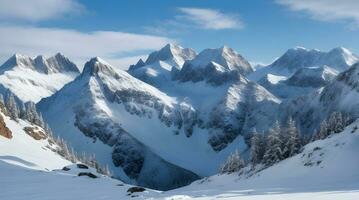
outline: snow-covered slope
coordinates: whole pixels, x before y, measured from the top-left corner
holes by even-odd
[[[338,72],[329,67],[325,66],[320,67],[302,68],[298,70],[286,81],[286,84],[294,86],[305,87],[311,87],[315,88],[322,87],[330,83],[338,74]]]
[[[79,71],[75,64],[61,54],[59,53],[52,57],[48,58],[41,56],[34,58],[17,54],[16,54],[6,61],[0,68],[0,92],[4,95],[8,89],[17,96],[21,100],[25,102],[30,101],[37,102],[43,98],[50,96],[65,85],[67,83],[73,80],[79,73]]]
[[[359,57],[351,52],[347,48],[339,47],[335,48],[328,52],[321,51],[316,49],[308,49],[301,47],[297,47],[288,50],[287,52],[276,60],[270,65],[262,68],[251,74],[249,77],[250,80],[259,80],[264,76],[269,73],[276,75],[289,76],[296,72],[298,69],[308,67],[318,67],[327,66],[339,72],[341,72],[349,68],[350,66],[359,61]]]
[[[0,160],[0,180],[1,188],[0,199],[13,200],[35,199],[38,200],[61,200],[65,199],[70,200],[76,200],[80,199],[95,200],[101,199],[106,200],[111,200],[120,199],[124,200],[129,199],[150,199],[154,196],[158,195],[157,191],[146,189],[142,192],[131,193],[126,191],[133,187],[132,185],[128,185],[118,180],[96,174],[93,169],[85,169],[77,170],[77,172],[87,172],[89,171],[97,176],[99,178],[90,178],[86,176],[78,176],[78,173],[73,173],[73,165],[67,167],[72,169],[69,171],[58,170],[50,171],[41,171],[28,169],[6,163]]]
[[[181,70],[173,70],[173,79],[178,80],[182,82],[192,81],[193,82],[206,81],[214,85],[220,85],[226,82],[238,79],[238,74],[246,75],[254,71],[252,67],[251,67],[250,63],[239,54],[232,49],[226,46],[221,47],[223,48],[213,49],[206,49],[201,52],[192,60],[186,61],[183,66]]]
[[[246,74],[251,73],[253,70],[249,62],[245,60],[242,56],[232,49],[227,46],[223,46],[223,47],[216,49],[206,49],[199,53],[200,54],[188,63],[191,65],[195,68],[201,68],[205,67],[212,62],[214,62],[222,66],[223,70],[230,71],[236,70],[245,75]]]
[[[254,174],[251,172],[240,175],[236,174],[224,175],[217,175],[197,181],[188,186],[163,193],[159,199],[200,199],[204,200],[211,199],[261,199],[265,200],[274,199],[284,199],[288,200],[293,199],[330,199],[353,200],[358,198],[359,194],[358,190],[359,186],[359,173],[357,169],[359,165],[359,157],[356,155],[359,150],[359,121],[356,121],[345,129],[343,132],[333,135],[326,139],[313,142],[306,145],[301,153],[295,156],[282,161],[275,165]]]
[[[185,184],[197,178],[195,174],[171,163],[162,158],[163,154],[170,155],[176,155],[176,151],[169,151],[170,140],[166,141],[165,137],[175,139],[173,126],[181,125],[185,118],[181,118],[180,110],[173,110],[176,106],[176,100],[153,87],[133,77],[124,71],[115,72],[111,66],[99,58],[95,58],[87,62],[82,74],[72,82],[67,85],[53,96],[40,102],[38,106],[55,133],[60,134],[74,147],[77,152],[85,152],[96,155],[100,163],[109,165],[117,177],[128,182],[136,180],[138,184],[145,185],[156,188],[165,189]],[[177,146],[183,144],[177,138]],[[156,148],[160,148],[164,152],[160,153]],[[183,107],[183,112],[190,108]]]
[[[21,119],[13,120],[6,116],[0,111],[0,184],[1,186],[0,199],[12,200],[33,199],[41,200],[64,199],[131,199],[135,197],[139,199],[148,198],[145,196],[155,196],[158,192],[147,189],[145,191],[132,194],[126,191],[133,186],[100,174],[94,169],[90,167],[87,169],[81,168],[60,156],[56,150],[60,147],[45,132],[42,128],[27,121]],[[92,178],[85,176],[80,176],[80,173],[90,173],[98,178]]]
[[[359,101],[356,100],[359,98],[359,63],[355,64],[347,70],[341,73],[328,85],[309,94],[286,101],[281,105],[280,112],[284,117],[293,116],[300,124],[304,132],[309,134],[313,132],[314,129],[318,129],[319,124],[322,120],[327,119],[332,112],[341,112],[347,115],[351,118],[357,118],[359,115]]]
[[[144,63],[141,59],[134,65],[130,65],[128,72],[132,75],[146,82],[154,85],[163,83],[171,80],[171,72],[172,68],[181,69],[185,61],[193,59],[196,55],[195,51],[189,48],[184,48],[178,45],[172,44],[167,44],[166,46],[159,50],[151,53],[148,57]]]
[[[49,170],[61,168],[66,165],[70,164],[70,162],[66,160],[58,154],[53,151],[57,146],[47,137],[46,138],[37,140],[33,137],[28,134],[24,129],[26,127],[36,127],[39,132],[44,132],[42,128],[20,119],[18,119],[18,122],[12,120],[8,117],[1,114],[6,126],[11,131],[12,137],[11,139],[4,137],[0,135],[0,161],[2,161],[10,164],[37,170]]]
[[[331,68],[326,66],[321,67],[317,67],[301,68],[296,71],[293,75],[288,78],[284,76],[280,76],[271,74],[267,74],[262,78],[257,82],[264,87],[273,94],[278,97],[285,99],[292,98],[307,94],[327,85],[332,81],[333,81],[338,74],[338,72]]]

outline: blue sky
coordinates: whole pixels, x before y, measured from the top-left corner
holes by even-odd
[[[153,1],[143,0],[106,0],[0,0],[0,61],[3,61],[12,54],[17,52],[33,56],[39,54],[51,55],[57,52],[62,52],[80,65],[92,56],[99,56],[122,68],[169,42],[173,42],[200,51],[206,48],[216,48],[226,44],[253,62],[269,63],[282,54],[290,47],[301,46],[308,48],[315,48],[326,51],[338,46],[343,46],[358,54],[359,50],[359,1],[353,0],[319,0],[315,1],[309,0],[202,0],[157,0]]]

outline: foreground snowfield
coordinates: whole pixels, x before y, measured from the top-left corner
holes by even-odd
[[[73,168],[69,171],[60,170],[66,166],[73,166],[70,162],[51,150],[57,146],[47,140],[49,139],[36,140],[24,132],[24,127],[35,126],[28,122],[20,119],[16,122],[0,113],[4,119],[5,124],[11,131],[13,136],[10,140],[0,135],[0,200],[23,200],[27,199],[36,200],[93,199],[126,199],[132,197],[128,195],[127,190],[132,186],[115,179],[110,178],[96,173],[94,169],[75,169]],[[86,176],[78,176],[78,172],[91,172],[100,178],[93,179]],[[136,196],[141,199],[148,198],[144,196],[156,191],[147,190]]]
[[[163,193],[163,199],[257,199],[319,199],[336,199],[340,200],[349,199],[359,199],[359,158],[357,154],[359,151],[359,130],[354,131],[353,127],[359,125],[359,121],[356,121],[345,129],[342,133],[332,136],[324,140],[316,141],[307,145],[302,153],[281,162],[252,176],[244,175],[240,176],[236,175],[228,175],[214,176],[193,183],[189,186]]]
[[[120,181],[106,177],[102,177],[94,179],[87,177],[80,177],[75,174],[70,174],[59,171],[46,172],[48,171],[36,171],[12,165],[0,161],[0,184],[1,186],[0,199],[5,200],[23,200],[27,199],[36,200],[51,200],[84,199],[88,200],[107,199],[125,199],[129,198],[133,199],[146,199],[145,195],[147,195],[151,192],[147,191],[143,192],[135,198],[127,195],[127,190],[130,186],[124,184]]]
[[[359,120],[347,127],[343,133],[334,135],[329,138],[308,144],[302,153],[283,161],[252,176],[246,175],[239,176],[235,174],[214,176],[194,182],[189,186],[166,192],[148,190],[128,196],[127,189],[132,186],[104,176],[94,179],[87,177],[78,177],[76,171],[46,170],[42,167],[57,168],[48,164],[52,163],[61,169],[63,165],[70,164],[59,156],[56,160],[57,155],[47,151],[39,145],[11,147],[11,151],[5,151],[6,144],[10,148],[10,144],[19,145],[18,138],[32,144],[30,140],[21,129],[21,124],[26,122],[15,123],[8,119],[4,119],[13,133],[14,138],[10,140],[0,137],[1,152],[0,159],[0,182],[1,188],[0,199],[12,200],[19,199],[44,199],[48,200],[67,199],[149,199],[176,200],[199,199],[205,200],[214,199],[248,199],[263,200],[276,199],[295,200],[299,199],[330,200],[354,200],[359,199],[359,158],[357,154],[359,150],[359,130],[355,130],[353,126],[359,126]],[[33,158],[32,154],[44,156],[45,159],[39,159]],[[8,162],[10,158],[18,162]],[[40,162],[45,160],[49,163]],[[33,165],[28,164],[33,161]]]

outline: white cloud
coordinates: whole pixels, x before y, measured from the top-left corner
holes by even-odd
[[[303,11],[309,13],[313,19],[326,21],[344,20],[353,23],[357,26],[359,26],[359,0],[339,0],[341,1],[335,0],[276,0],[277,3],[286,6],[290,9],[294,11]]]
[[[217,10],[211,9],[197,8],[182,7],[177,9],[183,14],[175,16],[178,20],[182,20],[183,19],[192,23],[193,23],[201,28],[208,29],[212,29],[216,30],[223,29],[232,29],[243,28],[243,24],[242,22],[237,15],[229,14],[225,14]]]
[[[30,21],[38,21],[60,17],[72,14],[80,13],[85,10],[83,6],[74,0],[0,0],[0,19],[12,19]]]
[[[0,59],[3,61],[16,52],[32,56],[41,54],[49,56],[59,52],[63,53],[82,67],[83,62],[94,56],[99,56],[105,59],[109,59],[115,61],[120,58],[121,54],[131,53],[136,53],[136,51],[141,51],[158,49],[162,47],[167,43],[175,41],[168,38],[149,35],[107,31],[98,31],[86,33],[68,29],[44,28],[16,26],[0,26]],[[123,68],[128,66],[119,66]],[[120,63],[121,58],[118,63]]]

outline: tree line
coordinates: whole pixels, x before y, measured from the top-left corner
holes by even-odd
[[[261,165],[265,168],[269,167],[283,160],[293,156],[301,152],[303,146],[312,141],[324,139],[330,136],[330,135],[342,132],[346,126],[352,122],[348,116],[343,114],[340,112],[333,112],[329,117],[321,122],[319,131],[314,131],[310,139],[308,136],[302,135],[296,125],[296,123],[290,116],[284,124],[280,124],[277,120],[269,130],[267,134],[260,134],[254,129],[250,135],[249,159],[245,162],[242,158],[240,152],[236,150],[230,154],[220,168],[220,173],[231,173],[240,171],[243,168],[249,165],[253,168],[258,165]]]
[[[77,154],[74,150],[63,138],[53,136],[53,132],[48,124],[44,122],[43,118],[41,113],[37,111],[35,103],[30,101],[25,103],[21,102],[23,101],[16,100],[15,96],[12,92],[8,91],[5,99],[1,93],[0,96],[0,108],[3,113],[8,116],[13,120],[18,121],[18,119],[25,120],[38,126],[43,128],[48,137],[49,141],[51,141],[57,145],[55,152],[73,163],[81,162],[97,170],[98,173],[106,175],[111,177],[111,173],[107,165],[101,166],[97,161],[94,154],[89,155],[85,153]]]

